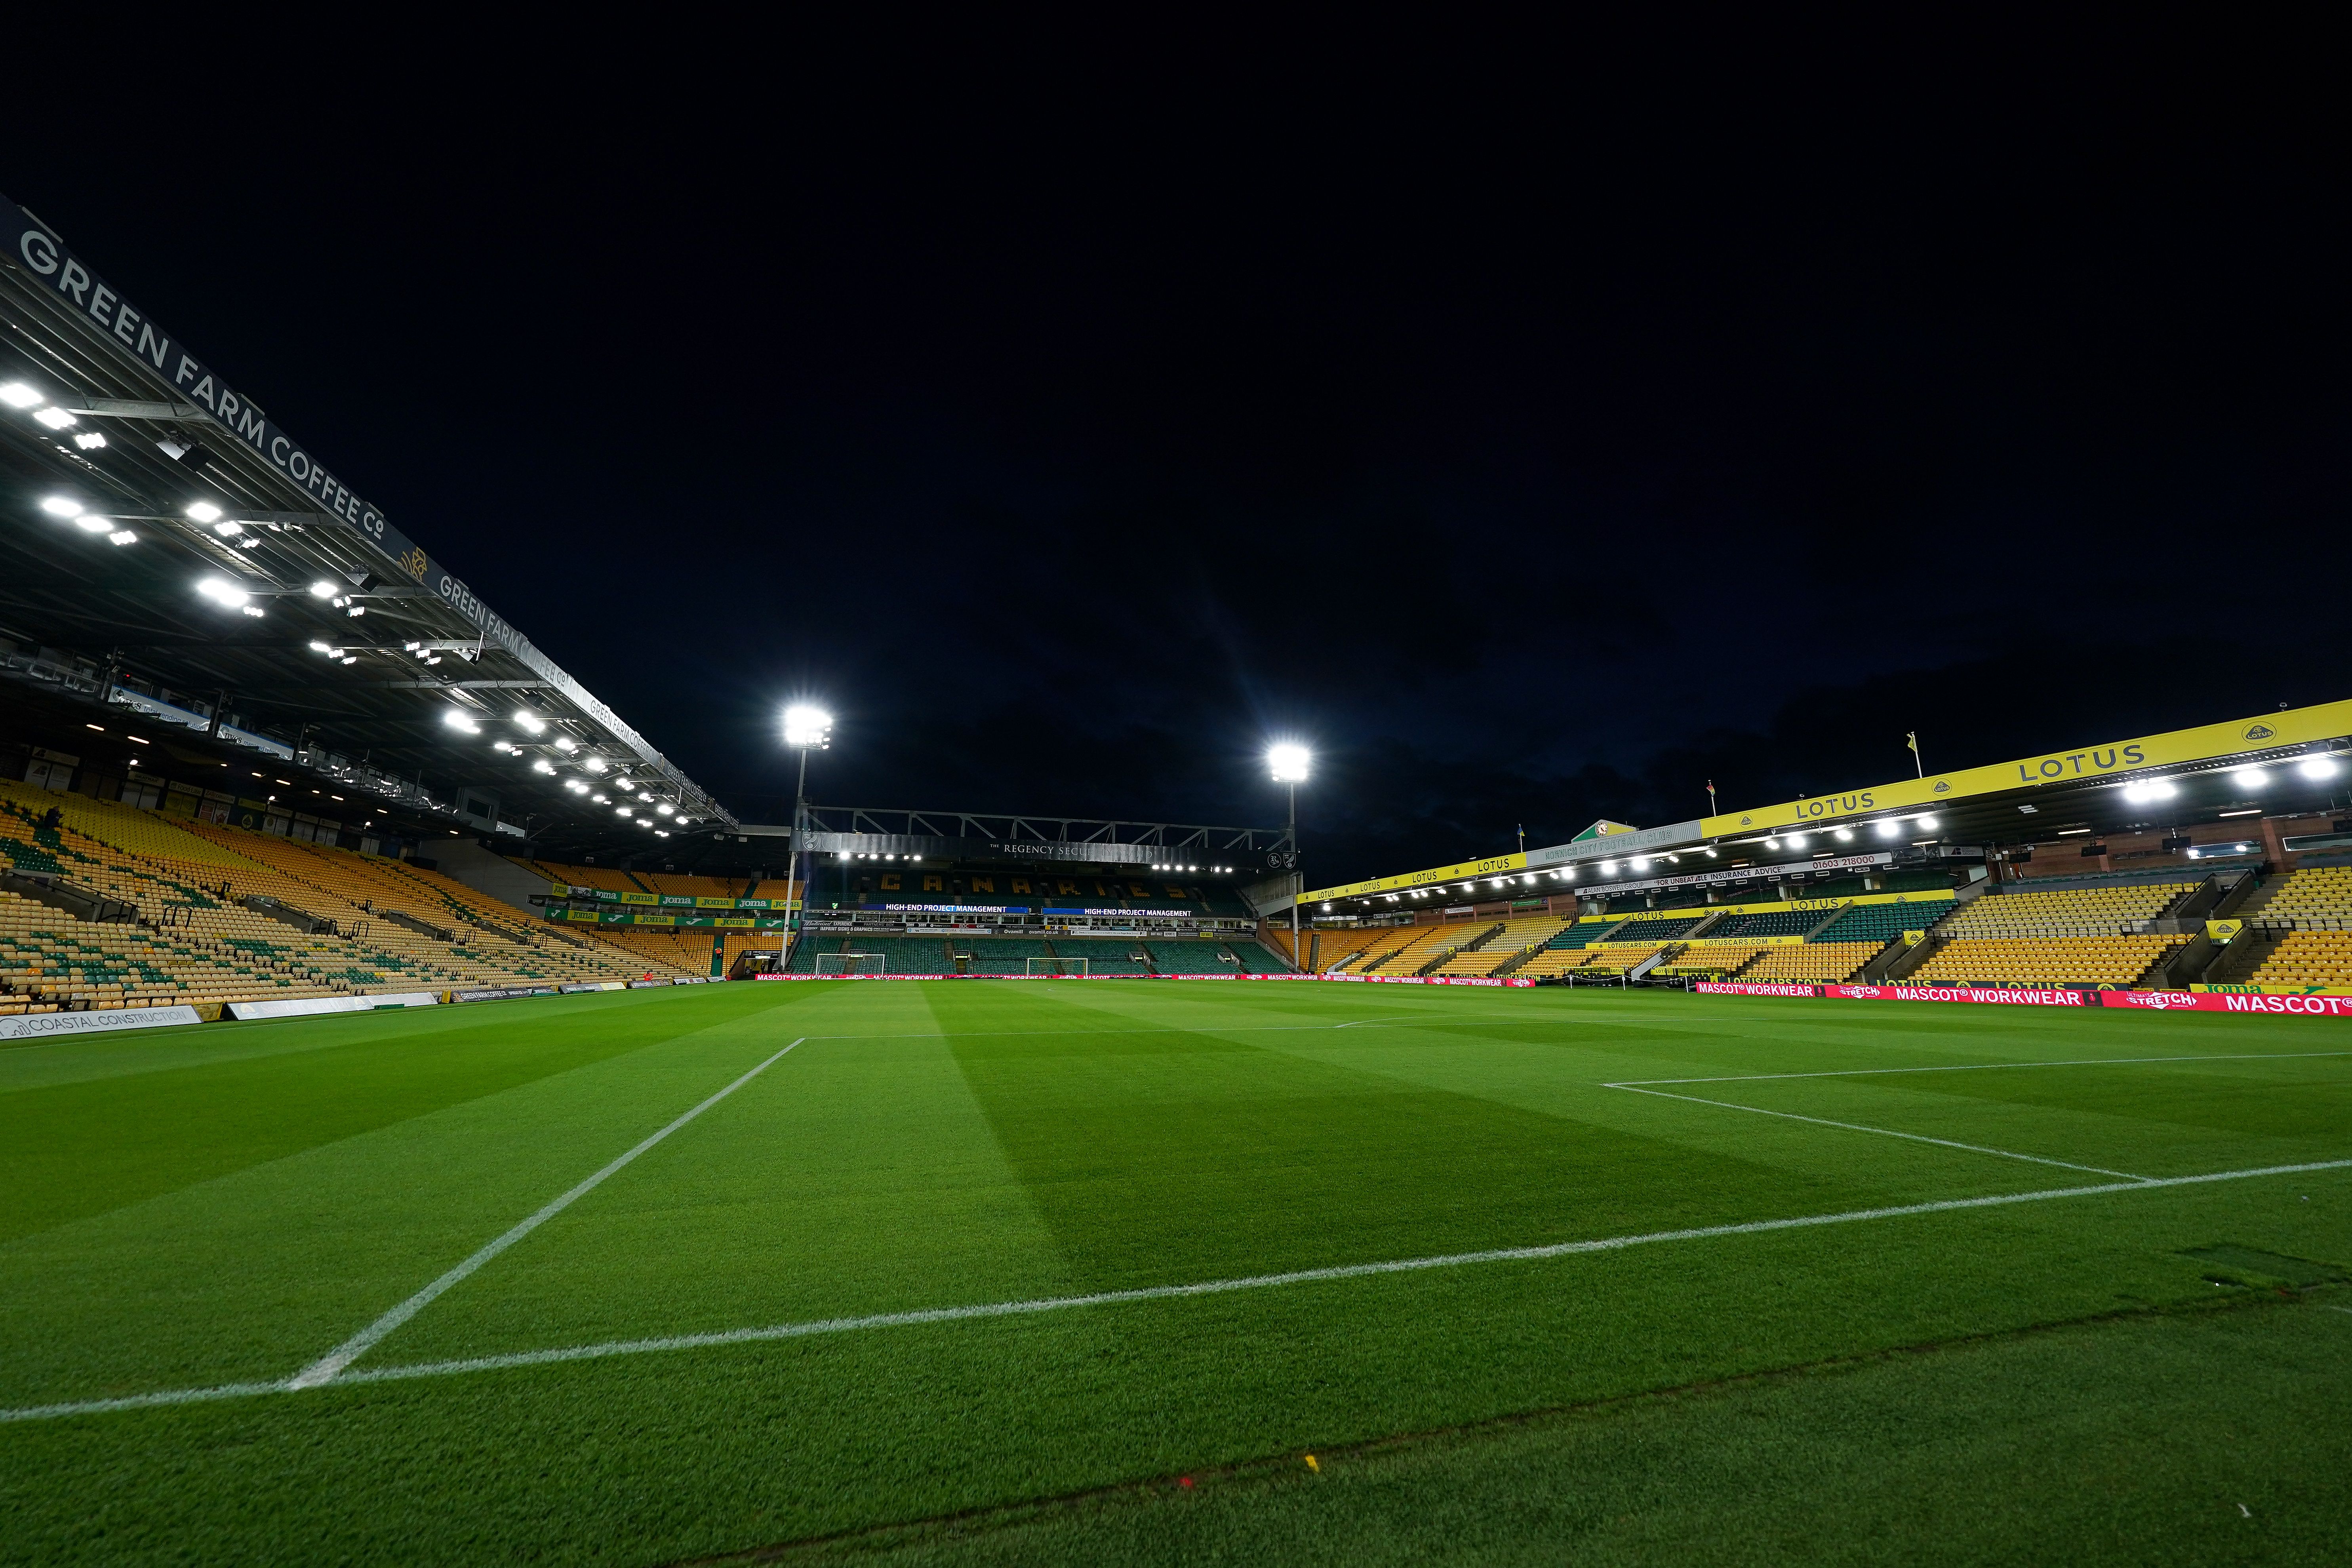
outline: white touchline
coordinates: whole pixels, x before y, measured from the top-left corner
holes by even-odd
[[[1687,1095],[1671,1093],[1630,1083],[1612,1083],[1603,1087],[1622,1089],[1633,1092],[1799,1121],[1822,1125],[1918,1142],[1997,1156],[2120,1177],[2145,1184],[2149,1178],[2110,1169],[1918,1134]]]
[[[307,1388],[421,1379],[607,1357],[758,1343],[902,1326],[1034,1314],[1070,1309],[1171,1299],[1501,1262],[1535,1261],[1639,1247],[2047,1201],[2352,1168],[2352,1158],[1929,1202],[1528,1247],[1492,1249],[1061,1297],[910,1311],[376,1368],[346,1374],[323,1385],[297,1382],[228,1385],[0,1410],[0,1424],[298,1392]]]
[[[351,1363],[438,1297],[661,1142],[744,1085],[805,1040],[797,1039],[489,1242],[325,1355],[294,1375],[286,1385],[294,1388],[314,1387],[333,1379]]]

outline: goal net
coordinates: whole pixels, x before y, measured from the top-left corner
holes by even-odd
[[[887,972],[887,956],[878,953],[835,953],[816,955],[816,974],[882,974]]]
[[[1042,974],[1051,976],[1087,976],[1089,960],[1081,958],[1029,956],[1025,960],[1027,975],[1034,977]]]

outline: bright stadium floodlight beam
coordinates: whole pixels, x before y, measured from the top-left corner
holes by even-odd
[[[29,408],[44,401],[43,395],[20,381],[0,384],[0,402],[16,409]]]
[[[568,735],[558,735],[553,743],[559,751],[568,754],[576,750],[579,744]]]
[[[1267,749],[1266,759],[1274,782],[1303,782],[1307,779],[1311,763],[1311,755],[1307,747],[1294,743],[1277,743]]]
[[[2305,779],[2323,780],[2334,777],[2338,770],[2338,766],[2332,757],[2321,755],[2305,758],[2297,766],[2297,770]]]
[[[1835,838],[1842,841],[1852,841],[1853,835],[1850,829],[1843,826],[1833,830]]]
[[[68,497],[53,496],[43,498],[39,504],[43,510],[56,517],[68,518],[81,515],[86,510],[81,503]]]
[[[824,747],[827,743],[834,717],[826,710],[809,704],[794,704],[787,706],[783,714],[784,742],[789,747],[804,749]]]
[[[333,599],[340,593],[339,586],[331,580],[321,580],[310,584],[309,591],[312,596],[324,600]]]
[[[585,769],[593,774],[601,774],[607,769],[608,764],[604,757],[592,755],[584,759],[582,764]]]
[[[221,517],[222,512],[219,507],[212,503],[200,501],[191,504],[186,509],[186,515],[199,523],[208,523],[215,521]]]
[[[110,520],[105,517],[90,514],[86,514],[73,519],[75,526],[88,533],[98,534],[110,531],[113,526]]]
[[[42,408],[36,412],[33,416],[38,423],[50,429],[62,430],[79,423],[74,415],[58,408]]]
[[[108,444],[107,438],[104,434],[95,432],[86,432],[76,434],[73,439],[75,446],[79,449],[87,451],[103,448]]]
[[[534,735],[543,732],[546,727],[545,721],[535,712],[528,708],[518,708],[511,722],[527,732]]]
[[[1933,831],[1938,828],[1938,821],[1934,815],[1926,815],[1916,819],[1916,824],[1921,831]]]
[[[2251,766],[2236,769],[2231,775],[2231,781],[2241,789],[2260,789],[2269,782],[2270,775],[2265,768],[2256,766]]]
[[[539,773],[551,775],[555,771],[553,764],[544,758],[534,759],[532,766],[532,770]]]
[[[107,536],[110,543],[119,547],[135,543],[139,537],[136,532],[126,528],[111,532]]]
[[[448,727],[468,734],[479,734],[479,725],[469,716],[459,708],[444,709],[443,721]]]

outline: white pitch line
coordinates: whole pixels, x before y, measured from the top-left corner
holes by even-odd
[[[1671,1094],[1660,1090],[1626,1083],[1612,1083],[1602,1087],[1623,1089],[1633,1092],[1748,1112],[1846,1130],[1856,1131],[2090,1173],[2119,1176],[2137,1183],[2146,1183],[2154,1179],[2110,1169],[1929,1136],[1687,1095]]]
[[[314,1387],[335,1378],[347,1365],[442,1294],[672,1134],[731,1094],[805,1040],[804,1037],[792,1042],[481,1248],[322,1357],[294,1375],[287,1385],[293,1388]]]
[[[324,1386],[413,1380],[616,1356],[758,1343],[902,1326],[995,1318],[1502,1262],[1543,1260],[1662,1243],[1705,1239],[2039,1202],[2352,1168],[2352,1158],[2328,1161],[1937,1201],[1519,1248],[1492,1249],[1062,1297],[911,1311],[369,1369],[337,1377]],[[238,1384],[63,1404],[0,1410],[0,1424],[298,1392],[319,1385],[289,1381],[272,1384]]]
[[[2289,1060],[2352,1056],[2351,1051],[2284,1053],[2226,1053],[2124,1059],[2086,1059],[2041,1061],[1952,1064],[1917,1067],[1842,1070],[1810,1072],[1720,1076],[1631,1081],[1604,1084],[1612,1088],[1629,1088],[1645,1085],[1767,1081],[1770,1080],[2022,1069],[2027,1068],[2163,1063],[2196,1061]]]

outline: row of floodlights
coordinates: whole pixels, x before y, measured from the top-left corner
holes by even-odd
[[[47,401],[44,395],[21,381],[0,384],[0,403],[19,410],[34,409],[32,418],[47,428],[62,433],[80,423],[76,415],[61,408],[42,405]],[[106,435],[96,432],[81,432],[72,437],[75,446],[83,451],[100,449],[108,444]]]
[[[1204,870],[1213,874],[1231,874],[1235,868],[1222,866],[1202,867],[1198,865],[1166,863],[1155,863],[1149,869],[1158,873],[1199,873]]]
[[[1905,836],[1906,824],[1911,831],[1932,832],[1937,830],[1937,819],[1932,815],[1924,814],[1911,818],[1888,818],[1874,824],[1876,834],[1880,839],[1892,841]],[[1802,831],[1766,837],[1764,841],[1766,848],[1802,850],[1809,847],[1810,837]],[[1841,826],[1828,830],[1829,836],[1841,842],[1852,842],[1855,837],[1855,829]]]

